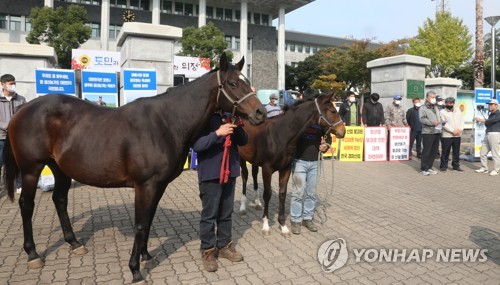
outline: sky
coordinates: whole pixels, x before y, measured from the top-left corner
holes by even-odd
[[[433,19],[437,6],[442,0],[344,0],[317,0],[285,15],[285,29],[287,30],[339,37],[351,36],[355,39],[375,38],[374,42],[383,42],[416,36],[418,32],[418,27],[422,27],[427,18]],[[469,29],[474,41],[475,29],[475,6],[476,0],[445,0],[446,6],[453,16],[463,19],[464,23]],[[483,17],[494,16],[500,16],[500,0],[483,0]],[[491,26],[484,20],[483,25],[485,34],[491,32]],[[500,29],[500,21],[496,26],[496,30]],[[272,23],[277,27],[277,19]]]

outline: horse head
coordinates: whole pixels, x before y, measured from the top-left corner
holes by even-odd
[[[319,96],[315,98],[315,102],[319,115],[318,124],[325,130],[329,130],[334,133],[337,138],[343,138],[345,135],[345,125],[340,116],[334,104],[331,100],[334,95],[332,92],[332,94]]]
[[[256,125],[262,123],[266,119],[267,113],[265,108],[257,97],[255,91],[251,86],[249,80],[240,72],[244,66],[244,57],[235,65],[230,64],[225,53],[223,53],[219,62],[220,67],[217,72],[218,86],[217,103],[219,108],[226,112],[230,112],[245,119],[249,120],[251,124]]]

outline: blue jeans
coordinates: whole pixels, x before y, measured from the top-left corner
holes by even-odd
[[[5,139],[1,139],[0,142],[0,173],[3,165],[3,152],[5,145],[6,141]]]
[[[230,178],[227,184],[221,185],[219,183],[219,179],[207,181],[204,181],[199,184],[200,196],[202,203],[202,208],[200,222],[200,230],[201,250],[204,251],[216,247],[225,247],[232,239],[232,217],[234,202],[235,178]]]
[[[313,218],[317,200],[316,194],[317,172],[318,161],[313,161],[295,160],[292,171],[293,175],[292,180],[292,189],[290,207],[291,222],[298,223],[304,220],[312,220]]]

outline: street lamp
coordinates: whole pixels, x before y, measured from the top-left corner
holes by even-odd
[[[491,83],[493,91],[493,98],[496,98],[496,84],[495,75],[496,67],[495,46],[495,41],[496,37],[495,26],[500,19],[500,16],[491,16],[485,18],[486,22],[487,22],[492,26],[491,33],[491,41],[492,57],[491,78]]]

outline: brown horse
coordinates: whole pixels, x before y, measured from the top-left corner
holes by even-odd
[[[33,236],[32,219],[37,183],[44,165],[49,165],[55,178],[53,199],[61,224],[65,240],[76,254],[86,254],[86,249],[75,237],[67,211],[68,193],[72,178],[84,184],[100,187],[135,187],[135,237],[129,265],[135,283],[145,283],[140,272],[140,261],[153,261],[147,247],[151,224],[158,204],[168,184],[181,174],[190,147],[208,122],[211,115],[218,110],[234,113],[249,120],[253,124],[263,123],[266,116],[265,109],[255,95],[248,81],[240,72],[244,65],[244,59],[235,65],[230,65],[224,53],[221,57],[219,68],[186,85],[172,88],[165,93],[151,98],[142,98],[116,109],[100,107],[71,96],[59,95],[47,95],[36,99],[24,105],[13,117],[8,128],[8,138],[4,153],[6,168],[6,181],[9,198],[13,200],[14,183],[20,169],[22,180],[22,191],[19,201],[23,221],[24,239],[24,249],[28,255],[28,265],[32,268],[38,268],[44,265],[36,250]]]
[[[249,124],[245,124],[244,128],[249,138],[247,145],[239,147],[240,163],[242,169],[243,191],[240,213],[244,214],[246,210],[246,186],[248,178],[247,161],[251,163],[254,175],[254,186],[256,186],[256,175],[258,171],[258,166],[262,166],[262,174],[264,186],[264,192],[263,234],[269,234],[268,214],[269,202],[272,194],[271,179],[273,173],[279,170],[279,214],[278,218],[282,235],[289,235],[289,231],[285,224],[285,203],[288,182],[291,172],[292,164],[298,140],[308,126],[317,123],[327,132],[331,130],[337,137],[342,138],[345,134],[345,126],[331,100],[333,95],[325,95],[299,102],[283,114],[267,120],[259,126],[253,126]]]

